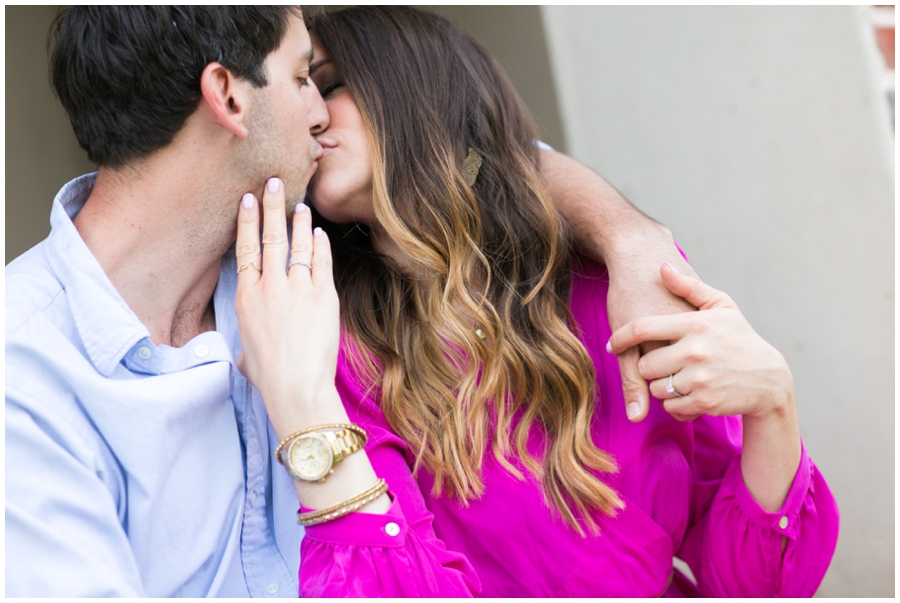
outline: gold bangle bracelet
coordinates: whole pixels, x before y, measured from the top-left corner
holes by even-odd
[[[304,429],[294,432],[282,440],[275,449],[274,455],[279,464],[284,464],[280,454],[283,448],[295,438],[305,434],[327,429],[346,429],[357,433],[363,440],[361,448],[364,448],[367,442],[367,433],[362,428],[355,424],[325,424]]]
[[[309,526],[333,520],[353,512],[372,502],[385,493],[387,489],[387,485],[384,479],[379,479],[374,485],[359,495],[327,508],[309,513],[298,513],[298,524],[305,526]]]

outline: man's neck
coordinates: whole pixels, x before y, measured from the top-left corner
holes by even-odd
[[[202,332],[215,329],[215,315],[212,302],[223,254],[234,240],[236,214],[240,192],[228,192],[207,168],[158,154],[135,169],[121,170],[100,169],[95,187],[84,207],[75,219],[76,228],[122,297],[149,331],[153,343],[180,347]]]

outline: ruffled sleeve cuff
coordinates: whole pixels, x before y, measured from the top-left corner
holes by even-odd
[[[801,442],[801,460],[785,502],[777,512],[768,512],[757,503],[743,481],[740,454],[732,460],[710,510],[705,532],[701,573],[702,590],[707,596],[806,597],[814,595],[828,567],[836,546],[839,522],[839,514],[832,494]]]
[[[812,477],[813,466],[801,440],[801,459],[791,487],[784,503],[777,512],[769,512],[760,506],[746,486],[743,480],[740,456],[736,457],[732,462],[724,478],[722,486],[726,491],[732,492],[744,516],[760,528],[774,532],[793,540],[797,539],[798,520],[808,494]]]

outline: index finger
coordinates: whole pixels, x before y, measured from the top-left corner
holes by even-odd
[[[680,313],[676,314],[643,317],[633,320],[617,330],[612,334],[606,348],[609,353],[619,354],[631,347],[650,341],[674,341],[679,339],[687,333],[689,324],[695,317],[695,313]]]

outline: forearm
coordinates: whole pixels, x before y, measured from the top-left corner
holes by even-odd
[[[793,482],[801,457],[801,448],[797,415],[792,393],[787,399],[775,403],[773,409],[763,416],[745,415],[743,419],[743,443],[741,461],[741,470],[745,485],[758,503],[768,512],[778,511],[784,503]]]
[[[650,258],[654,273],[663,262],[668,262],[685,274],[693,274],[692,270],[674,246],[673,235],[669,229],[644,214],[630,203],[609,183],[590,169],[563,154],[540,150],[541,169],[550,195],[572,230],[576,244],[584,253],[606,264],[612,275],[633,268],[635,263],[642,264],[645,257]]]

